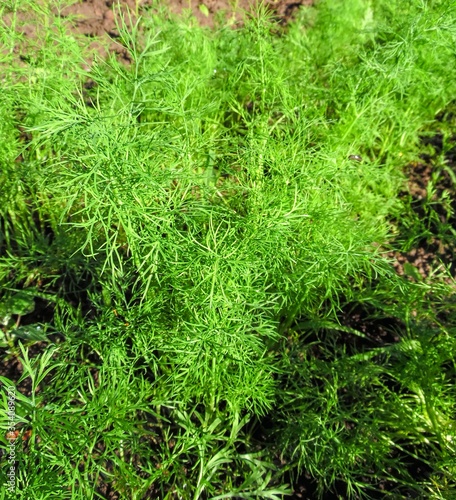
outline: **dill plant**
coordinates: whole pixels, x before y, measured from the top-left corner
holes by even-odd
[[[45,30],[23,46],[15,23],[3,24],[2,35],[10,48],[2,63],[5,84],[2,168],[2,187],[0,280],[10,288],[36,288],[58,298],[48,332],[54,344],[32,361],[25,347],[15,345],[9,354],[22,360],[23,380],[32,379],[31,394],[17,403],[21,421],[34,432],[18,463],[23,498],[97,498],[107,484],[124,498],[280,498],[292,491],[287,483],[308,471],[321,495],[342,481],[346,497],[367,496],[387,482],[393,494],[445,494],[453,489],[454,345],[451,326],[442,325],[436,308],[450,305],[447,284],[413,284],[396,276],[383,254],[395,231],[389,220],[404,209],[397,197],[403,181],[401,165],[418,154],[418,133],[451,98],[455,80],[448,76],[454,32],[450,22],[454,10],[441,3],[352,2],[331,1],[303,10],[299,19],[281,32],[262,8],[238,30],[220,26],[212,32],[192,24],[146,13],[138,23],[119,21],[119,42],[128,53],[128,65],[111,54],[105,61],[94,55],[90,69],[82,69],[89,53],[87,42],[67,34],[64,21],[44,8],[37,10]],[[369,345],[366,333],[340,324],[340,309],[354,304],[372,308],[377,316],[397,319],[400,342],[379,347]],[[428,479],[415,479],[407,464],[413,458],[429,469]],[[31,6],[25,1],[2,7],[13,15]],[[362,163],[349,160],[352,154],[362,155]],[[352,338],[366,341],[358,348]]]

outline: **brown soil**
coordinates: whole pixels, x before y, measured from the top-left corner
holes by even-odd
[[[394,259],[393,264],[398,274],[407,276],[412,279],[420,277],[426,279],[443,264],[450,272],[453,278],[456,276],[455,253],[454,246],[447,241],[452,241],[449,232],[456,227],[456,186],[452,177],[456,175],[456,136],[449,139],[445,152],[443,137],[440,133],[432,137],[423,138],[423,147],[431,146],[433,153],[420,155],[422,161],[414,162],[407,166],[408,189],[402,193],[403,197],[411,197],[413,210],[417,218],[425,222],[427,234],[410,249],[406,252],[393,252],[389,255]],[[446,169],[442,169],[439,165],[438,158],[443,154]],[[434,210],[433,219],[430,215],[430,210]]]
[[[104,37],[106,34],[115,38],[117,34],[114,10],[118,2],[110,0],[82,0],[63,10],[61,14],[66,17],[71,16],[75,17],[75,30],[89,37]],[[191,12],[202,26],[213,26],[217,15],[229,20],[238,21],[242,18],[242,11],[251,11],[255,5],[255,1],[245,0],[239,0],[235,2],[228,0],[162,0],[161,8],[171,14],[184,14]],[[297,10],[303,5],[311,5],[315,0],[266,0],[266,4],[273,14],[278,17],[280,21],[287,21],[294,16]],[[120,4],[123,10],[129,12],[135,18],[145,10],[151,9],[151,0],[121,0]]]

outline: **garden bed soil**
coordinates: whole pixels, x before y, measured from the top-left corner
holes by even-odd
[[[412,207],[416,217],[423,221],[429,218],[428,208],[431,204],[440,222],[441,227],[456,228],[456,187],[454,181],[456,174],[456,135],[450,138],[444,152],[443,136],[439,133],[434,136],[421,139],[423,147],[432,146],[433,154],[423,153],[419,161],[411,162],[405,169],[408,186],[401,194],[402,198],[411,197]],[[448,270],[452,278],[456,277],[455,247],[448,242],[435,223],[429,224],[429,233],[428,237],[416,242],[414,246],[406,252],[392,252],[388,255],[393,261],[393,265],[399,275],[411,275],[407,271],[407,266],[412,266],[417,272],[417,276],[426,279],[443,266]],[[446,168],[442,169],[437,166],[442,155]],[[450,282],[451,277],[445,281]]]
[[[113,8],[117,3],[111,0],[83,0],[64,9],[61,15],[68,16],[75,16],[75,29],[79,32],[90,37],[116,36],[116,26]],[[184,14],[189,10],[202,26],[213,26],[217,15],[227,18],[233,18],[233,8],[234,2],[230,0],[206,0],[202,1],[188,0],[162,0],[162,6],[172,14]],[[293,17],[298,9],[304,5],[311,5],[315,0],[266,0],[265,4],[281,22],[286,22]],[[123,0],[119,3],[135,17],[145,9],[151,8],[151,0]],[[239,0],[235,3],[237,13],[234,17],[235,21],[240,21],[242,17],[242,11],[250,11],[255,7],[255,2],[250,0]]]

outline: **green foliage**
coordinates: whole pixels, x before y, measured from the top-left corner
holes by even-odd
[[[262,7],[238,31],[223,25],[212,31],[147,11],[136,24],[116,9],[126,64],[111,53],[105,60],[90,51],[88,42],[68,33],[68,22],[58,15],[60,1],[37,7],[25,1],[5,2],[1,11],[3,95],[0,105],[0,284],[0,309],[6,364],[19,363],[23,371],[20,380],[0,379],[5,386],[17,385],[17,485],[19,498],[105,498],[111,489],[123,498],[281,498],[292,491],[302,473],[309,474],[319,496],[339,485],[345,498],[358,498],[386,490],[393,496],[421,495],[445,498],[455,492],[454,281],[440,270],[423,279],[410,263],[403,278],[397,275],[385,255],[387,249],[408,250],[415,242],[440,236],[447,246],[453,244],[451,192],[442,197],[448,216],[442,223],[430,185],[425,221],[417,217],[410,199],[398,196],[404,185],[403,165],[418,158],[421,134],[437,132],[436,114],[450,107],[455,88],[453,7],[444,2],[333,0],[302,9],[296,21],[281,29]],[[25,19],[34,26],[34,35],[26,38],[20,34]],[[440,171],[455,176],[441,152]],[[347,312],[363,319],[357,326],[343,319]],[[451,119],[444,139],[451,144]]]

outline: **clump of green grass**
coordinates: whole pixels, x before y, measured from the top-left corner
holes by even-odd
[[[122,498],[279,498],[291,492],[301,473],[310,474],[319,495],[342,483],[344,497],[357,498],[387,489],[391,495],[428,494],[443,498],[454,490],[454,308],[449,281],[415,282],[396,276],[385,255],[398,231],[392,223],[405,208],[398,196],[403,184],[403,166],[419,154],[419,136],[455,93],[451,62],[455,32],[450,22],[455,10],[441,2],[414,4],[356,1],[323,3],[302,10],[297,21],[280,30],[263,8],[237,31],[223,25],[212,31],[185,22],[145,13],[137,24],[119,19],[120,43],[128,53],[129,64],[89,55],[87,42],[67,33],[65,22],[44,9],[38,11],[43,29],[27,42],[20,37],[21,12],[31,7],[24,1],[5,6],[3,73],[1,184],[0,280],[5,289],[1,305],[13,320],[2,324],[7,363],[20,358],[24,372],[18,383],[29,381],[28,391],[17,400],[17,414],[23,429],[33,431],[18,454],[18,492],[25,498],[104,498],[108,486]],[[35,329],[19,330],[21,323],[36,325],[31,309],[6,310],[20,291],[45,302],[49,317],[38,340]],[[349,307],[370,311],[367,326],[383,321],[388,340],[376,344],[371,333],[341,323],[341,314]],[[32,358],[30,353],[39,339],[41,352]]]

